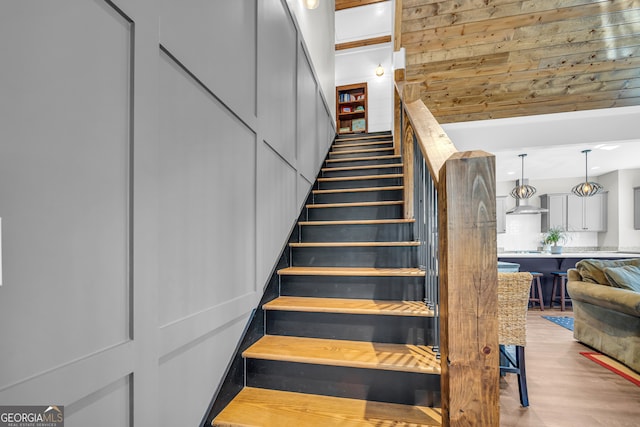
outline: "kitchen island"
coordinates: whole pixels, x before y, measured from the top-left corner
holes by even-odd
[[[617,259],[636,258],[640,257],[640,253],[611,252],[603,251],[579,252],[564,252],[560,254],[552,254],[547,252],[525,251],[517,251],[513,252],[504,252],[498,253],[498,260],[500,261],[520,264],[519,270],[525,272],[538,272],[544,274],[541,278],[543,289],[543,298],[546,306],[548,307],[550,302],[553,280],[551,273],[561,271],[566,272],[569,268],[574,268],[576,263],[581,260],[593,258],[598,259]]]

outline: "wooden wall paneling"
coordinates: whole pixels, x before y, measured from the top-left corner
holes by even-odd
[[[535,2],[497,0],[488,5],[475,1],[454,2],[450,1],[437,2],[410,0],[403,2],[402,44],[407,50],[407,79],[426,82],[422,98],[441,123],[631,105],[640,103],[636,77],[631,74],[639,67],[640,14],[634,1],[625,0],[615,2],[572,0],[559,4],[551,0],[543,0]]]

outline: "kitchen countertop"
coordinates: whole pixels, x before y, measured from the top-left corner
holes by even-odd
[[[497,254],[499,258],[584,258],[582,259],[591,258],[635,258],[640,257],[640,253],[615,252],[607,251],[577,252],[563,252],[560,254],[553,254],[545,252],[536,252],[519,251],[515,252],[502,252]]]

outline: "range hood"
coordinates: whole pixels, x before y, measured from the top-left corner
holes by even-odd
[[[516,206],[505,213],[508,214],[532,214],[547,213],[548,209],[538,207],[526,204],[521,204],[521,202],[526,202],[527,198],[523,201],[516,199]]]
[[[516,206],[505,213],[508,214],[532,214],[547,213],[548,209],[538,207],[526,204],[529,199],[523,199],[515,198],[516,202]],[[521,180],[516,180],[516,186],[520,185],[520,181],[524,184],[528,184],[528,180],[523,179]]]

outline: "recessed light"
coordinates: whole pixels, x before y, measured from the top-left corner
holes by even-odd
[[[609,151],[614,150],[620,147],[618,146],[620,145],[611,145],[603,144],[602,146],[598,147],[599,149]]]

